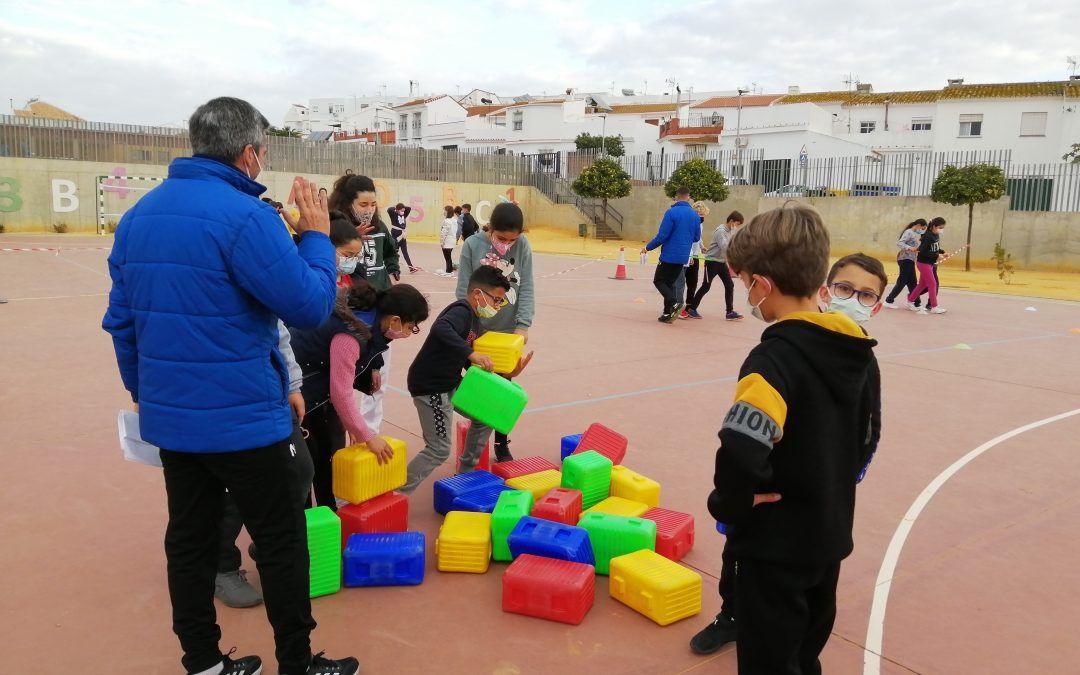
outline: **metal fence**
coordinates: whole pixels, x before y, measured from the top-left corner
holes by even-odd
[[[638,185],[663,185],[683,162],[698,156],[728,177],[729,185],[761,185],[768,196],[929,196],[935,176],[947,165],[992,164],[1003,168],[1012,210],[1080,211],[1080,164],[1055,163],[1031,164],[1012,163],[1010,151],[954,152],[904,152],[816,158],[766,158],[763,148],[745,148],[719,151],[670,153],[663,148],[656,152],[614,158]],[[383,178],[535,186],[555,201],[574,203],[591,215],[596,205],[574,197],[568,185],[600,156],[599,151],[561,152],[514,156],[492,147],[486,152],[430,150],[407,146],[336,142],[315,142],[289,137],[269,137],[267,169],[304,174],[343,174],[348,168],[357,173]],[[0,156],[101,162],[167,165],[173,158],[191,154],[187,131],[181,128],[66,121],[5,116],[0,116]],[[608,209],[609,222],[619,218]]]
[[[525,158],[505,154],[431,150],[405,146],[353,143],[311,142],[296,138],[271,136],[268,140],[268,170],[312,174],[342,174],[348,169],[360,174],[386,178],[514,185],[527,185],[531,166]],[[128,163],[166,165],[174,158],[191,155],[190,143],[186,129],[92,123],[0,116],[0,156],[27,158],[75,160],[123,164]]]

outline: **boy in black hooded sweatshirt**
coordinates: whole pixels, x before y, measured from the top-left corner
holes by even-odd
[[[828,640],[836,613],[835,593],[841,561],[851,553],[856,478],[864,465],[873,397],[867,378],[876,343],[843,313],[820,313],[816,298],[828,268],[829,236],[818,214],[806,206],[791,204],[759,215],[733,237],[728,250],[728,264],[743,283],[753,315],[771,324],[742,366],[733,404],[723,422],[715,464],[714,489],[707,500],[711,515],[727,525],[727,551],[735,562],[735,591],[738,605],[737,650],[740,673],[820,674],[819,654]]]

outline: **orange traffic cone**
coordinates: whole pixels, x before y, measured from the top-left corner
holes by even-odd
[[[627,280],[631,279],[627,275],[627,267],[624,247],[620,247],[615,276],[609,278],[617,280]]]

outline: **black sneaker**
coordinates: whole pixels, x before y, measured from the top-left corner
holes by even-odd
[[[690,648],[694,653],[702,655],[712,654],[728,643],[736,640],[735,618],[721,612],[711,623],[693,637],[690,642]]]
[[[323,657],[324,651],[317,654],[313,655],[312,663],[307,672],[310,675],[354,675],[360,671],[360,665],[357,659],[352,657],[347,657],[343,659],[335,660]]]
[[[235,659],[229,658],[236,650],[235,646],[228,654],[223,656],[222,666],[223,665],[222,675],[261,675],[262,671],[262,664],[261,659],[257,656],[248,656]]]
[[[498,463],[510,461],[513,461],[513,457],[508,448],[508,444],[501,444],[495,443],[495,462]]]

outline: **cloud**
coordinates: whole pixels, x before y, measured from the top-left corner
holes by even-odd
[[[1080,53],[1074,33],[1080,22],[1080,5],[1039,0],[1026,4],[1002,0],[907,0],[904,5],[784,0],[657,3],[642,0],[580,1],[481,0],[467,4],[409,0],[379,6],[347,0],[293,0],[260,3],[183,0],[134,8],[104,4],[86,5],[40,0],[13,6],[0,21],[0,62],[4,63],[4,92],[18,104],[35,95],[90,120],[153,124],[182,122],[199,103],[222,93],[247,98],[277,123],[290,103],[319,97],[373,94],[386,82],[389,93],[406,94],[409,80],[419,80],[424,93],[453,93],[479,87],[507,95],[558,93],[570,86],[585,91],[631,88],[659,93],[670,76],[686,91],[729,90],[752,83],[771,93],[796,83],[805,91],[842,89],[848,72],[882,90],[941,88],[949,76],[984,82],[1061,79],[1066,75],[1065,56]]]

